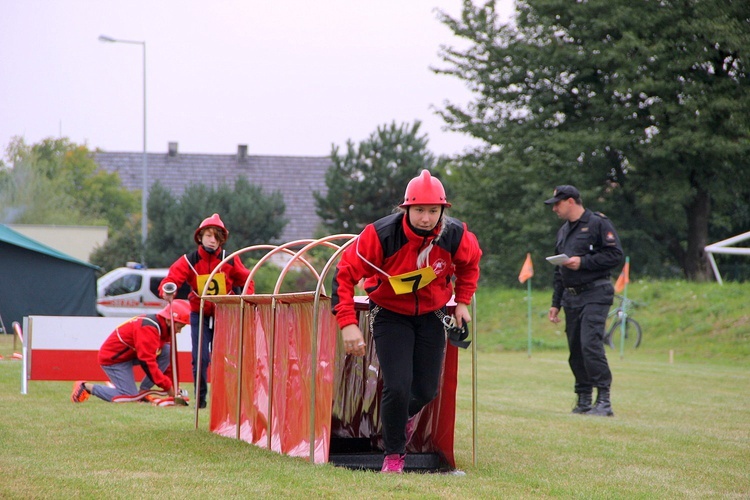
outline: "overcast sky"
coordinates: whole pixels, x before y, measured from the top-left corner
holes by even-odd
[[[269,0],[204,1],[184,0],[112,1],[96,0],[0,0],[0,145],[2,157],[12,136],[22,136],[29,145],[47,137],[63,136],[105,151],[143,151],[143,53],[141,45],[99,42],[101,33],[116,39],[146,42],[147,151],[166,152],[168,142],[179,142],[179,152],[235,154],[238,144],[247,144],[250,155],[329,155],[332,144],[344,146],[347,140],[364,141],[380,124],[420,122],[430,141],[428,149],[437,154],[456,154],[475,142],[463,135],[443,131],[443,120],[433,111],[447,100],[465,104],[471,96],[460,80],[430,72],[430,66],[443,66],[438,56],[440,44],[462,45],[436,18],[435,7],[457,16],[462,0]],[[509,17],[512,12],[513,0],[499,0],[499,9]]]

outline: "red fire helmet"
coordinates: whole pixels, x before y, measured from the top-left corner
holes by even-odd
[[[201,244],[200,234],[202,230],[211,227],[215,227],[221,230],[224,234],[224,240],[228,239],[229,233],[225,226],[220,218],[219,214],[215,213],[213,215],[203,220],[201,224],[196,230],[194,234],[194,239],[197,244]]]
[[[449,208],[451,205],[447,200],[444,188],[441,182],[436,178],[431,176],[429,170],[422,170],[421,174],[411,180],[407,186],[405,193],[404,200],[400,207],[404,207],[414,205],[441,205]]]
[[[190,324],[190,306],[188,300],[177,299],[172,301],[171,308],[172,317],[175,323],[181,323],[186,325]],[[169,321],[170,319],[170,305],[168,305],[156,314],[162,317]]]

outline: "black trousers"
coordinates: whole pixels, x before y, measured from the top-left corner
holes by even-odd
[[[200,404],[206,402],[207,392],[207,379],[208,369],[211,359],[211,351],[214,333],[212,318],[204,314],[203,321],[203,329],[201,353],[201,357],[200,388],[196,387],[195,391],[198,401],[196,404]],[[196,381],[197,370],[199,325],[200,319],[200,313],[191,311],[190,316],[191,329],[192,351],[192,368],[193,380]]]
[[[381,420],[385,454],[404,454],[406,444],[405,429],[408,418],[416,414],[427,404],[437,396],[446,343],[443,324],[434,313],[417,316],[406,316],[381,308],[373,319],[373,335],[383,380],[381,408]]]
[[[594,387],[598,388],[609,389],[612,381],[612,376],[606,356],[603,340],[607,316],[610,308],[609,304],[585,304],[580,307],[564,307],[567,339],[570,352],[569,363],[575,378],[575,393],[591,393]]]

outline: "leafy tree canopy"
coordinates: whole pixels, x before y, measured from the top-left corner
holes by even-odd
[[[327,194],[314,193],[318,215],[323,221],[324,228],[333,233],[359,233],[367,223],[391,213],[403,198],[404,190],[409,181],[423,169],[431,169],[435,163],[435,158],[427,148],[428,139],[425,135],[419,136],[420,121],[416,121],[411,126],[404,124],[397,126],[395,122],[381,126],[365,140],[356,145],[351,141],[347,142],[345,154],[341,154],[338,147],[334,146],[331,153],[332,165],[326,173]]]
[[[138,195],[123,188],[117,174],[112,174],[99,170],[87,147],[73,143],[66,138],[49,138],[30,146],[25,143],[22,138],[14,138],[6,152],[8,163],[0,164],[0,215],[5,222],[27,224],[55,224],[106,225],[115,230],[123,227],[127,220],[138,208]]]
[[[466,175],[476,203],[505,214],[492,216],[502,221],[508,213],[525,212],[532,221],[540,203],[556,184],[577,184],[588,206],[608,212],[620,230],[626,252],[633,256],[634,266],[657,276],[677,267],[690,279],[704,279],[710,275],[703,249],[712,240],[725,237],[747,226],[749,183],[738,183],[746,169],[750,142],[750,82],[746,76],[750,51],[750,3],[727,0],[570,2],[566,0],[527,0],[518,2],[515,24],[500,23],[492,1],[478,6],[466,0],[460,18],[441,17],[456,35],[470,42],[468,48],[444,48],[440,56],[449,66],[435,71],[464,80],[475,96],[465,107],[450,102],[441,113],[449,127],[484,140],[487,146],[458,162],[451,170],[479,168],[475,175]],[[517,240],[535,241],[534,223],[516,219]],[[500,255],[506,235],[486,235],[491,254]],[[517,187],[504,197],[498,196],[498,188],[508,184]]]
[[[179,256],[194,249],[196,245],[193,239],[194,233],[204,219],[215,213],[219,214],[230,234],[225,249],[229,252],[257,244],[268,243],[278,240],[286,223],[284,218],[285,206],[280,192],[265,194],[259,186],[252,185],[242,176],[231,186],[224,185],[214,188],[203,185],[191,185],[177,198],[158,182],[151,187],[148,200],[149,228],[145,254],[148,267],[168,267]],[[92,256],[92,262],[106,269],[122,266],[129,261],[140,261],[140,219],[128,222],[123,232],[109,239],[107,243]]]

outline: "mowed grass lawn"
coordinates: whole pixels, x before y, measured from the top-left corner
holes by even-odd
[[[532,356],[528,356],[526,287],[483,289],[477,294],[478,359],[477,448],[472,448],[471,353],[461,352],[455,451],[458,467],[466,475],[410,474],[395,476],[311,464],[207,432],[208,412],[202,413],[199,429],[195,430],[193,408],[160,408],[142,404],[112,405],[95,399],[75,406],[69,399],[71,382],[30,381],[28,395],[21,395],[21,361],[10,359],[14,349],[12,335],[0,335],[0,473],[0,498],[275,498],[298,497],[333,498],[750,498],[750,315],[747,308],[750,293],[747,285],[635,281],[629,288],[629,296],[641,304],[633,313],[644,328],[644,344],[635,352],[609,352],[614,378],[613,393],[614,419],[570,415],[574,400],[564,332],[546,320],[550,291],[535,289],[532,295]]]
[[[92,399],[80,405],[69,402],[70,382],[30,381],[28,395],[20,395],[21,362],[9,359],[13,349],[11,335],[1,335],[0,344],[0,428],[0,498],[523,498],[748,498],[750,492],[750,374],[747,364],[670,363],[666,357],[637,353],[624,357],[612,356],[614,419],[571,415],[572,381],[564,351],[535,352],[530,359],[525,352],[480,352],[477,365],[478,391],[477,465],[472,465],[471,358],[467,351],[461,355],[455,452],[458,466],[466,475],[415,474],[389,475],[311,464],[304,460],[282,456],[236,440],[220,437],[207,431],[208,413],[202,413],[199,429],[195,431],[193,408],[161,408],[143,404],[109,404]]]

